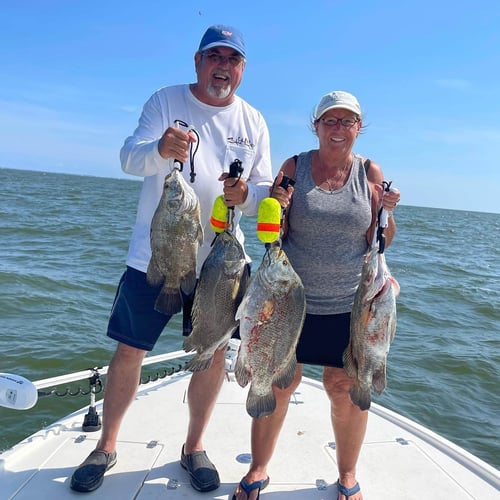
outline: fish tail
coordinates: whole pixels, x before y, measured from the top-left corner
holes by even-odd
[[[155,303],[155,311],[168,315],[172,315],[177,313],[181,311],[182,307],[182,300],[181,295],[178,289],[169,289],[163,288],[160,292]]]
[[[246,406],[247,412],[251,417],[255,418],[267,416],[273,413],[276,407],[276,400],[273,392],[271,387],[269,387],[269,391],[263,395],[259,395],[254,392],[251,385],[247,398]]]
[[[371,398],[370,389],[368,386],[362,385],[357,380],[350,390],[350,397],[352,402],[356,405],[362,410],[369,410],[371,403]]]
[[[208,369],[212,365],[213,355],[208,358],[203,358],[196,356],[185,365],[184,369],[193,372],[202,371]]]

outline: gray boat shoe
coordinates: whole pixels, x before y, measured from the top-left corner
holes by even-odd
[[[195,490],[202,492],[207,492],[217,489],[220,485],[220,480],[219,475],[213,463],[209,459],[205,451],[198,452],[194,452],[190,454],[185,454],[183,445],[181,453],[181,466],[190,474],[190,483]]]
[[[117,456],[116,452],[110,453],[100,450],[93,450],[87,458],[74,472],[71,479],[70,488],[73,490],[81,492],[90,492],[95,490],[100,487],[103,482],[105,472],[115,465],[117,461]]]

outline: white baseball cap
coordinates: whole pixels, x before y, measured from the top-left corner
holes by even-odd
[[[358,101],[354,95],[344,91],[332,91],[322,97],[316,109],[315,118],[317,121],[323,114],[332,109],[340,108],[350,110],[360,117],[363,115]]]

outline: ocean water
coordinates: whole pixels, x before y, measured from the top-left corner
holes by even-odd
[[[500,214],[483,213],[403,206],[396,211],[398,230],[394,243],[386,252],[387,262],[402,288],[398,303],[398,328],[388,359],[388,388],[375,401],[437,432],[496,467],[500,467]],[[14,373],[37,380],[108,364],[115,346],[105,335],[108,316],[118,281],[122,273],[141,183],[134,180],[110,179],[6,169],[0,169],[1,196],[0,205],[0,372]],[[88,404],[88,396],[62,397],[42,397],[34,408],[22,412],[0,407],[0,451],[5,449],[66,414]],[[175,317],[167,327],[152,354],[181,349],[180,317]],[[255,237],[255,219],[249,218],[242,224],[247,233],[247,249],[257,267],[265,248]],[[320,369],[306,366],[305,374],[320,378]]]

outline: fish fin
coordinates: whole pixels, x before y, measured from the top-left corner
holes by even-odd
[[[395,337],[396,329],[395,327],[391,329],[390,334],[389,342],[392,343]]]
[[[213,355],[208,358],[202,358],[199,356],[195,356],[185,365],[184,369],[193,372],[202,371],[208,369],[212,365]]]
[[[380,395],[385,389],[386,387],[386,369],[385,365],[378,370],[373,373],[372,378],[372,386],[375,392]]]
[[[244,356],[241,351],[242,347],[240,347],[234,370],[235,377],[238,383],[241,387],[245,387],[250,382],[251,378],[251,372],[249,367],[244,360]]]
[[[200,247],[201,246],[202,246],[204,239],[204,235],[203,226],[200,224],[198,227],[197,235],[196,239]]]
[[[196,348],[193,344],[193,339],[192,332],[191,334],[184,338],[183,344],[183,348],[185,352],[191,352],[196,350]]]
[[[392,343],[395,337],[396,330],[397,324],[397,319],[395,314],[388,326],[388,331],[389,329],[390,335],[389,342]]]
[[[164,277],[155,263],[153,257],[152,257],[148,265],[147,271],[146,275],[147,283],[152,286],[157,286],[161,285],[164,281]]]
[[[180,292],[178,289],[168,289],[162,288],[159,294],[155,303],[155,311],[168,315],[172,315],[177,313],[181,311],[182,307],[182,300]]]
[[[400,287],[399,283],[394,277],[390,276],[389,278],[391,281],[394,292],[395,297],[398,297],[400,293]]]
[[[371,399],[370,388],[367,386],[362,386],[356,379],[356,381],[349,391],[350,396],[352,403],[356,405],[362,410],[369,410],[371,403]]]
[[[347,375],[352,378],[357,376],[357,364],[354,359],[352,353],[351,344],[349,343],[343,354],[343,361],[344,369]]]
[[[180,285],[180,287],[182,291],[185,295],[191,295],[195,288],[196,284],[196,272],[197,271],[193,270],[189,272],[182,278]]]
[[[239,281],[239,285],[237,294],[235,300],[236,307],[238,307],[241,302],[250,282],[250,278],[249,269],[247,265],[246,264],[243,268],[240,280]]]
[[[276,400],[273,392],[271,386],[268,392],[264,395],[257,395],[253,390],[252,386],[251,386],[247,396],[247,400],[246,405],[247,412],[251,417],[256,418],[260,417],[267,416],[273,413],[276,407]]]
[[[237,308],[235,315],[235,320],[237,320],[241,328],[241,320],[245,317],[245,313],[246,305],[247,304],[249,300],[248,295],[244,294],[242,299],[240,303]]]
[[[297,362],[295,353],[291,358],[287,365],[277,374],[273,380],[273,385],[277,386],[278,388],[283,389],[287,388],[292,382],[294,378],[297,367]]]

